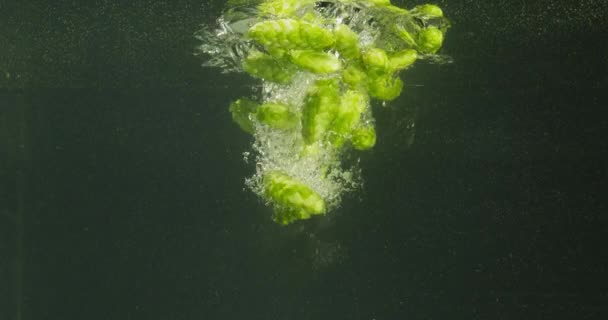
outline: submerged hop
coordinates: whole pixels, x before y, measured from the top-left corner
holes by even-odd
[[[279,49],[283,50],[300,49],[311,49],[318,50],[327,48],[333,45],[335,41],[333,34],[328,30],[316,25],[307,22],[291,19],[280,19],[278,20],[269,20],[258,22],[249,29],[248,34],[251,38],[263,46],[268,50]]]
[[[298,66],[317,74],[323,74],[332,73],[338,71],[342,68],[342,64],[338,57],[329,53],[313,51],[311,50],[293,50],[289,52],[291,62]]]
[[[326,209],[325,202],[322,197],[305,184],[280,171],[270,171],[265,174],[263,178],[264,191],[267,196],[277,207],[273,219],[276,222],[285,225],[297,220],[307,219],[314,215],[324,214]]]

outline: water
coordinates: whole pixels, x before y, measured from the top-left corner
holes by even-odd
[[[373,110],[379,141],[371,152],[359,154],[363,187],[345,195],[334,214],[283,228],[270,221],[271,210],[242,184],[256,171],[254,156],[244,163],[243,152],[251,151],[253,139],[233,124],[226,106],[236,98],[256,95],[250,88],[258,84],[243,74],[201,67],[202,58],[193,54],[200,41],[192,36],[203,24],[213,24],[226,3],[185,1],[76,4],[61,2],[3,3],[0,31],[0,167],[0,319],[562,319],[606,319],[607,312],[606,199],[606,118],[608,63],[606,56],[606,2],[589,0],[572,3],[545,0],[478,2],[439,0],[452,25],[441,53],[453,57],[451,64],[420,64],[403,73],[404,93],[395,101]],[[414,113],[415,140],[406,129]]]

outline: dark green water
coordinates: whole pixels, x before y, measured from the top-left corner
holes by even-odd
[[[420,65],[404,74],[404,95],[386,109],[375,109],[379,142],[371,152],[361,155],[365,190],[347,196],[342,207],[330,217],[284,228],[270,222],[270,211],[251,193],[243,189],[243,180],[255,169],[241,159],[251,142],[229,118],[228,102],[248,93],[252,81],[242,75],[228,75],[200,67],[201,60],[193,56],[194,31],[220,14],[222,2],[178,1],[132,1],[130,5],[101,1],[89,5],[60,1],[3,1],[0,11],[0,319],[411,319],[605,319],[608,315],[608,219],[606,215],[608,100],[608,5],[602,1],[464,1],[438,1],[453,24],[442,51],[455,59],[450,65]],[[398,117],[412,104],[418,107],[415,141],[409,148]]]

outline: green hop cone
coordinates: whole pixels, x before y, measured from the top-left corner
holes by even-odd
[[[342,95],[340,103],[337,108],[334,120],[331,125],[332,143],[337,147],[341,146],[354,127],[358,125],[362,115],[368,107],[368,99],[367,95],[359,91],[349,90]]]
[[[431,26],[423,30],[422,29],[418,35],[418,48],[420,52],[433,54],[437,52],[441,47],[443,43],[443,32],[436,27]]]
[[[347,59],[358,59],[360,55],[359,40],[357,34],[353,31],[347,26],[343,24],[339,24],[335,29],[334,32],[336,40],[335,47],[337,49],[341,56]]]
[[[314,73],[323,74],[335,72],[341,69],[342,66],[340,60],[336,56],[329,53],[313,51],[311,50],[292,50],[289,54],[291,62],[298,66],[310,71]]]
[[[368,0],[369,3],[372,4],[379,6],[387,6],[391,5],[391,4],[390,0]]]
[[[302,127],[302,134],[306,143],[311,144],[324,138],[336,114],[336,109],[340,103],[339,90],[339,84],[337,80],[333,79],[326,79],[322,80],[318,80],[307,97],[303,108]]]
[[[411,13],[415,16],[426,20],[427,19],[443,18],[443,12],[441,8],[435,5],[429,4],[423,4],[425,5],[420,5],[411,10]]]
[[[295,127],[297,124],[298,119],[296,115],[290,111],[289,106],[281,104],[271,103],[265,103],[257,108],[256,114],[257,118],[260,122],[269,126],[276,129],[286,130]]]
[[[398,71],[406,68],[413,64],[417,58],[417,52],[412,49],[406,49],[394,53],[390,55],[388,62],[390,71]]]
[[[351,142],[354,148],[358,150],[366,150],[370,149],[375,145],[376,141],[376,135],[374,127],[370,124],[369,126],[357,128],[353,131],[352,135]]]
[[[403,83],[399,77],[391,74],[384,74],[377,77],[371,78],[368,82],[368,91],[371,96],[378,99],[386,101],[391,101],[397,98],[401,93],[403,87]]]
[[[320,50],[331,47],[335,41],[332,32],[319,26],[307,22],[291,19],[280,19],[278,20],[269,20],[258,22],[249,29],[248,33],[249,37],[262,45],[269,51],[283,52],[287,50],[298,49],[307,49]]]
[[[243,70],[255,77],[274,82],[284,84],[289,83],[297,70],[293,65],[274,58],[258,51],[254,51],[249,54],[242,64]]]
[[[229,108],[232,118],[239,126],[242,130],[248,133],[253,133],[255,127],[252,118],[252,114],[255,113],[257,108],[258,108],[258,104],[246,98],[241,98],[232,103]]]
[[[324,28],[310,23],[302,22],[300,25],[300,34],[306,45],[297,49],[324,49],[333,46],[335,42],[335,38],[333,34],[330,30]]]
[[[370,48],[363,53],[362,59],[368,70],[373,71],[375,70],[380,71],[385,71],[388,67],[389,59],[387,54],[385,50],[378,48]]]
[[[296,11],[303,7],[314,3],[317,0],[272,0],[264,2],[258,6],[258,10],[262,16],[263,15],[281,17],[289,17],[294,15]]]
[[[282,172],[276,171],[266,172],[263,178],[263,183],[265,195],[275,206],[275,213],[273,217],[274,221],[280,224],[285,225],[297,220],[309,219],[311,216],[325,213],[326,207],[325,202],[319,194],[303,183],[293,178]]]
[[[362,70],[362,68],[356,65],[350,65],[343,70],[342,74],[342,78],[343,82],[347,84],[351,88],[355,88],[359,86],[367,78],[367,74]]]

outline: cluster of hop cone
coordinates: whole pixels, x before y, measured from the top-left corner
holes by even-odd
[[[252,45],[240,62],[240,69],[274,88],[293,86],[294,82],[307,93],[302,101],[295,103],[267,94],[258,101],[242,98],[232,103],[230,108],[234,121],[245,131],[254,135],[262,128],[298,135],[301,143],[296,157],[317,157],[314,159],[336,159],[347,149],[368,150],[376,144],[376,134],[369,100],[392,101],[401,94],[403,84],[397,73],[413,65],[417,60],[432,58],[441,47],[449,24],[438,6],[427,4],[408,10],[392,5],[389,0],[338,0],[321,2],[308,0],[269,0],[255,2],[256,16],[249,20],[248,30],[241,37]],[[261,173],[260,193],[274,209],[273,220],[284,225],[325,213],[329,210],[326,199],[312,187],[286,170],[275,168]],[[329,167],[334,164],[319,162],[319,167]],[[319,153],[330,154],[330,157],[318,157]],[[298,81],[304,73],[307,81]],[[319,180],[328,178],[320,175]]]

